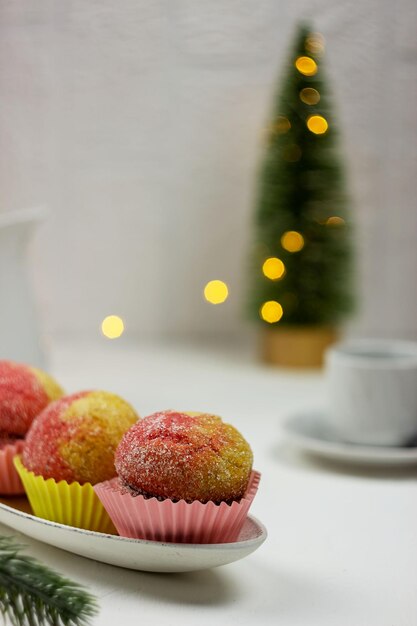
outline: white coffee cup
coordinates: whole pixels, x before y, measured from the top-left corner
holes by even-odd
[[[395,446],[404,445],[417,436],[417,343],[393,340],[366,339],[339,344],[328,350],[325,361],[328,397],[328,411],[327,418],[332,428],[342,438],[350,443]]]

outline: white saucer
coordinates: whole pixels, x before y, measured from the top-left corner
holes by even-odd
[[[41,519],[31,514],[26,498],[0,498],[0,522],[28,536],[45,543],[94,560],[130,569],[155,572],[183,572],[201,570],[231,563],[246,557],[262,545],[267,535],[265,527],[252,516],[248,516],[237,540],[231,543],[217,544],[180,544],[132,539],[80,529]]]
[[[328,459],[347,462],[351,464],[382,466],[404,466],[417,465],[417,446],[409,447],[392,447],[351,444],[343,441],[327,426],[324,413],[317,410],[303,411],[287,419],[283,426],[287,439],[294,445],[303,450]]]

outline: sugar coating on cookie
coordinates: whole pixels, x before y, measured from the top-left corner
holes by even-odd
[[[57,399],[63,395],[63,391],[56,381],[46,373],[36,368],[26,365],[2,360],[0,364],[0,436],[13,438],[24,437],[35,417],[52,401]]]
[[[165,411],[148,416],[136,424],[126,432],[116,451],[115,465],[122,484],[144,495],[188,501],[215,502],[238,500],[244,495],[250,476],[253,459],[251,448],[241,434],[232,426],[223,422],[220,417],[208,414]]]
[[[138,415],[130,405],[117,395],[102,391],[85,391],[64,397],[50,405],[35,419],[27,436],[22,461],[26,469],[44,477],[71,482],[77,481],[83,484],[87,482],[95,484],[115,477],[114,454],[123,434],[137,421]]]

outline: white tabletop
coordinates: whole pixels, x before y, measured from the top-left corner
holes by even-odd
[[[120,342],[107,342],[96,346],[65,344],[54,350],[51,369],[70,393],[78,389],[101,388],[116,392],[132,402],[142,416],[166,408],[215,412],[234,424],[251,443],[255,457],[255,467],[262,472],[262,482],[251,512],[267,526],[269,537],[259,550],[245,560],[213,570],[177,575],[153,574],[123,570],[79,557],[22,537],[28,552],[70,577],[86,585],[98,597],[101,611],[94,624],[106,626],[155,623],[173,625],[249,624],[289,626],[414,626],[417,622],[417,469],[384,471],[352,469],[311,460],[286,447],[280,431],[280,421],[294,410],[323,404],[324,388],[321,375],[309,373],[288,373],[259,366],[245,354],[213,346],[208,349],[172,346],[128,346]],[[10,529],[0,526],[0,533],[10,533]]]

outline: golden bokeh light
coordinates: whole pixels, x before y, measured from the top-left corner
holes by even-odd
[[[270,257],[264,261],[262,268],[263,274],[268,278],[272,280],[279,280],[284,276],[285,272],[285,266],[281,259],[274,257]]]
[[[224,302],[228,297],[229,292],[226,283],[220,280],[210,280],[206,285],[204,289],[204,296],[207,301],[212,304],[220,304]]]
[[[305,56],[299,56],[295,62],[295,66],[300,73],[306,76],[312,76],[316,74],[318,70],[318,67],[316,63],[312,58]]]
[[[282,235],[281,240],[281,244],[283,248],[287,251],[292,253],[300,251],[304,246],[304,238],[299,232],[295,231],[287,231]]]
[[[305,43],[305,47],[310,53],[315,54],[323,54],[325,47],[325,41],[323,36],[319,33],[311,33],[307,38]]]
[[[273,124],[273,129],[276,133],[280,134],[284,134],[288,132],[291,128],[291,124],[289,120],[284,116],[278,116],[274,123]]]
[[[279,302],[273,301],[266,301],[260,309],[260,315],[263,320],[269,323],[274,323],[278,322],[281,318],[283,314],[283,309]]]
[[[320,100],[320,95],[318,91],[316,89],[312,88],[304,88],[299,92],[299,96],[302,102],[309,105],[313,105],[317,104]]]
[[[307,126],[310,131],[315,134],[319,135],[324,134],[327,130],[329,126],[327,120],[323,116],[317,115],[313,115],[308,118],[307,122]]]
[[[345,225],[345,220],[342,218],[338,216],[332,216],[328,218],[325,223],[328,226],[341,226]]]
[[[124,322],[119,316],[115,315],[109,315],[103,319],[101,326],[102,333],[106,338],[110,339],[114,339],[119,337],[123,334],[124,330]]]

